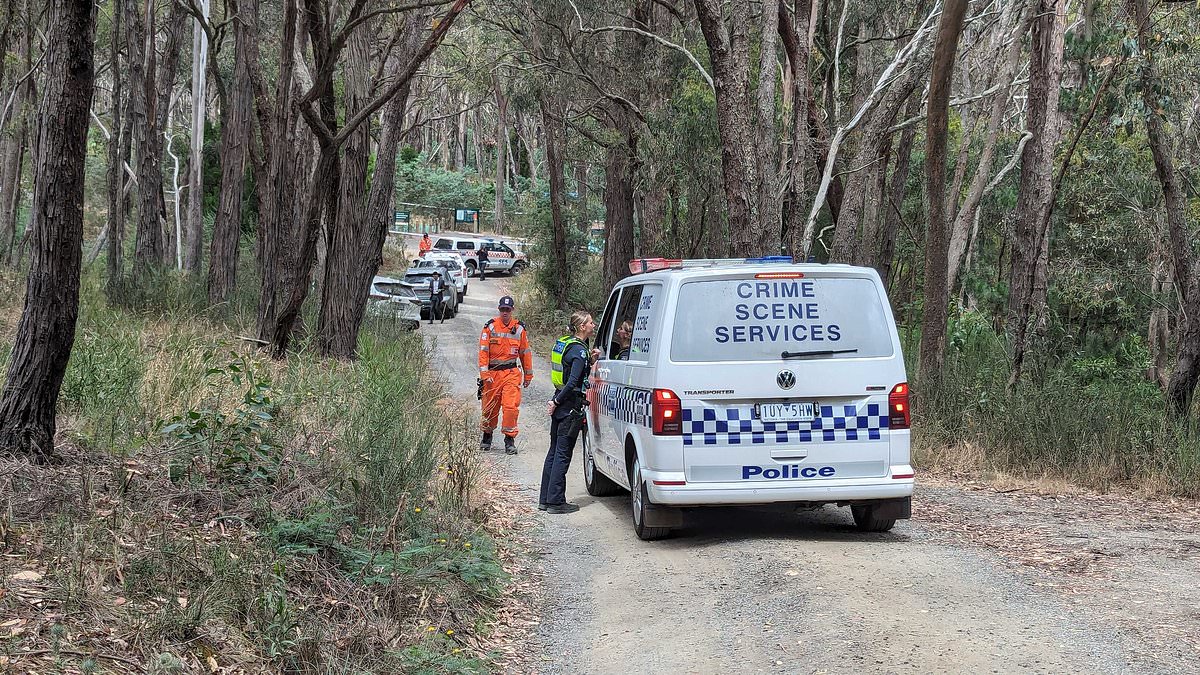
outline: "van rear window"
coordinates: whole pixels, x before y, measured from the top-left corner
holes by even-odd
[[[671,349],[672,361],[683,362],[780,360],[783,352],[836,351],[835,358],[887,357],[893,354],[891,327],[875,284],[869,279],[847,278],[807,278],[771,280],[745,279],[702,280],[684,283],[679,291]]]

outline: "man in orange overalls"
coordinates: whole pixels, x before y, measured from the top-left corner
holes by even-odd
[[[425,233],[419,243],[419,251],[418,256],[421,257],[425,256],[432,248],[432,243],[428,233]]]
[[[481,450],[491,450],[492,436],[502,411],[501,431],[505,438],[505,453],[512,455],[517,454],[515,439],[518,434],[518,418],[522,386],[527,388],[533,379],[531,354],[525,325],[513,317],[514,299],[507,295],[499,300],[499,315],[486,323],[481,333],[479,357],[482,409],[481,431],[482,429]]]

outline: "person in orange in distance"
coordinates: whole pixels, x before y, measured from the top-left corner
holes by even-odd
[[[432,248],[432,243],[429,234],[425,233],[419,243],[419,257],[425,256]]]
[[[481,331],[479,358],[482,416],[481,423],[482,437],[480,447],[482,451],[490,451],[494,432],[499,417],[506,454],[517,455],[515,439],[518,434],[518,418],[522,387],[528,387],[533,378],[531,353],[525,326],[513,316],[514,300],[509,296],[503,296],[498,303],[499,316],[489,320]]]

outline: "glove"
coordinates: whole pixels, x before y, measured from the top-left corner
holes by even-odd
[[[481,400],[483,392],[483,384],[484,382],[482,378],[477,378],[477,399]]]
[[[529,380],[525,380],[523,386],[524,388],[528,388],[532,381],[530,378]]]

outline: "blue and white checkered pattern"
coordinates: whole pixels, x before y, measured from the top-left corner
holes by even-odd
[[[882,430],[887,429],[889,420],[886,408],[878,403],[867,403],[860,408],[854,405],[823,405],[819,407],[819,415],[810,422],[764,422],[753,417],[753,405],[731,406],[720,409],[709,407],[684,407],[682,411],[684,445],[765,445],[849,441],[882,441]]]
[[[613,417],[622,422],[639,426],[650,427],[652,422],[652,394],[650,390],[636,388],[609,382],[597,382],[595,386],[600,406],[606,415]]]

